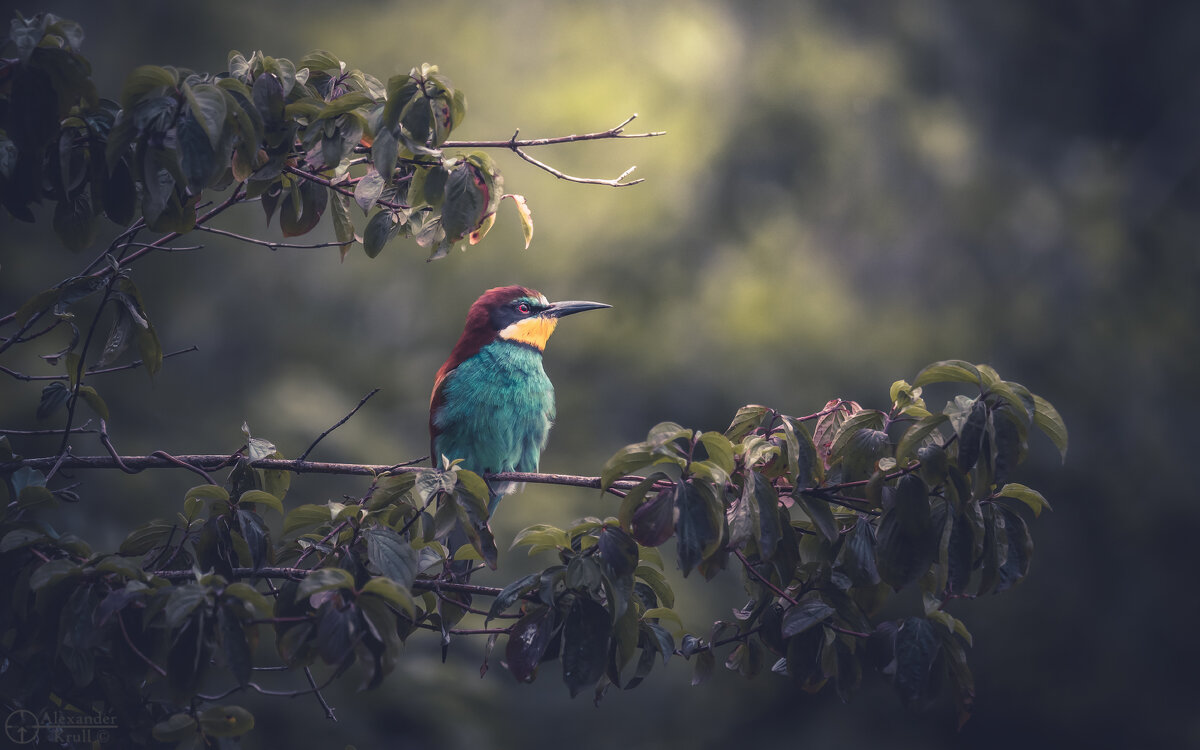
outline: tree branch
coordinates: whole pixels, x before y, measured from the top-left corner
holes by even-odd
[[[377,387],[363,397],[352,410],[337,422],[318,436],[300,456],[299,460],[303,461],[322,440],[347,421],[372,397],[382,389]]]
[[[632,166],[614,179],[585,178],[569,175],[530,155],[523,149],[531,147],[594,140],[628,138],[644,138],[664,135],[666,131],[658,131],[633,134],[625,134],[623,129],[639,115],[635,113],[620,124],[605,131],[550,138],[518,140],[519,128],[507,141],[447,141],[442,148],[463,148],[467,147],[488,148],[502,148],[510,150],[523,160],[545,171],[559,179],[582,184],[592,184],[613,187],[625,187],[642,183],[643,179],[624,181],[637,167]]]
[[[0,465],[0,471],[11,471],[25,466],[36,469],[43,470],[56,464],[65,469],[107,469],[124,468],[136,470],[172,468],[184,465],[194,471],[214,471],[230,465],[231,456],[224,454],[170,455],[160,451],[146,456],[79,456],[75,455],[28,458]],[[252,468],[286,471],[299,474],[309,473],[343,475],[373,476],[421,471],[421,467],[390,464],[382,465],[316,462],[296,459],[275,459],[265,458],[249,463]],[[527,472],[502,472],[484,475],[487,481],[549,484],[600,489],[601,477]],[[645,477],[632,476],[614,481],[610,488],[628,489],[637,485]]]

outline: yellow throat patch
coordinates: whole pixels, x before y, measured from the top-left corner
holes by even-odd
[[[543,351],[547,342],[557,325],[557,319],[539,316],[520,320],[508,326],[499,332],[499,337],[506,340],[525,344]]]

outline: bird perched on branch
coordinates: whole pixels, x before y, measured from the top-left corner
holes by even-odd
[[[543,368],[542,355],[547,342],[562,317],[587,310],[607,308],[611,305],[585,301],[549,302],[543,294],[517,285],[489,289],[470,306],[462,336],[437,374],[431,398],[430,418],[431,456],[436,467],[443,458],[463,460],[463,467],[481,475],[506,471],[535,472],[555,414],[554,389]],[[501,496],[515,489],[511,483],[490,487],[489,516],[494,510]]]

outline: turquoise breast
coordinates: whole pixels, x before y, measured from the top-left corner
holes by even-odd
[[[442,385],[443,404],[433,414],[432,421],[437,433],[434,441],[435,459],[443,455],[453,459],[463,459],[463,467],[480,474],[508,471],[535,472],[555,414],[553,386],[544,372],[541,353],[530,346],[499,340],[487,345],[448,374]],[[497,496],[513,490],[511,486],[492,486]]]

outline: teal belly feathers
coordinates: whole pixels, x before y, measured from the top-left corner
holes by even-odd
[[[443,455],[451,459],[463,459],[463,467],[481,474],[510,471],[537,472],[541,452],[545,445],[555,413],[553,386],[544,372],[541,353],[532,347],[497,339],[485,346],[450,372],[441,386],[441,403],[432,416],[435,438],[433,444],[436,461]],[[494,509],[499,497],[515,489],[513,482],[493,486],[489,512]]]

